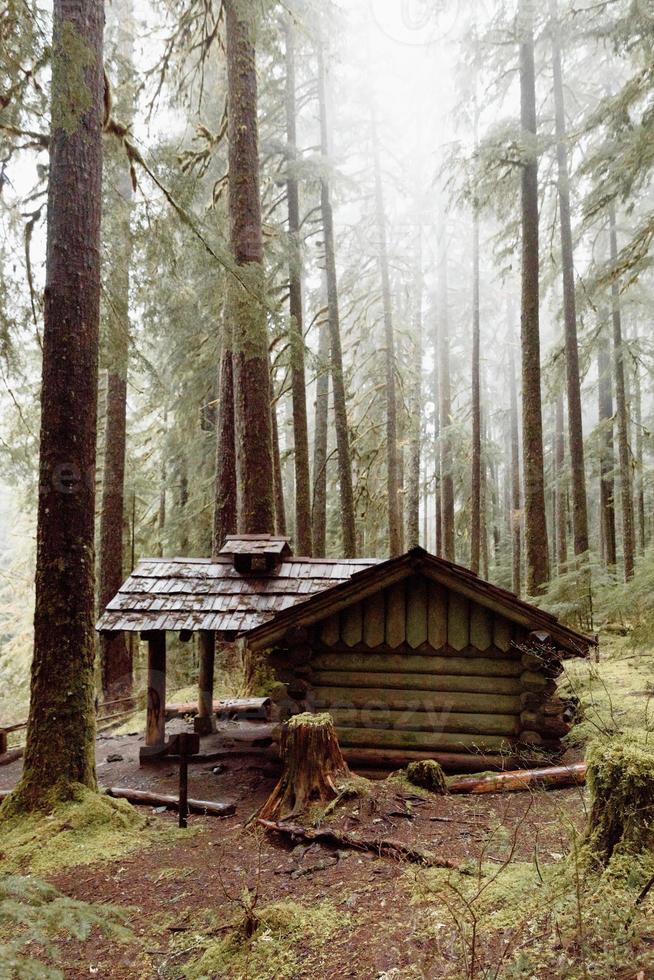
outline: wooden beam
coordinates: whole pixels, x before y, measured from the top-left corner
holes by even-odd
[[[470,625],[470,643],[473,647],[482,652],[488,649],[493,644],[493,614],[487,609],[477,603],[471,604]]]
[[[357,707],[371,710],[376,707],[393,709],[432,712],[435,716],[435,725],[439,716],[444,712],[458,711],[469,713],[480,713],[519,714],[521,706],[520,696],[511,694],[463,692],[400,690],[390,690],[382,688],[371,688],[363,689],[339,687],[313,689],[312,707],[324,709]]]
[[[148,633],[147,700],[147,709],[145,743],[146,747],[156,747],[163,746],[165,742],[165,709],[166,687],[166,634],[162,631]]]
[[[405,580],[391,587],[387,593],[386,622],[386,641],[389,646],[394,648],[405,642],[406,636],[406,599]]]
[[[488,714],[453,712],[439,714],[437,718],[428,712],[404,710],[353,708],[332,708],[330,713],[337,727],[403,731],[435,731],[435,724],[440,732],[454,732],[483,735],[517,736],[520,729],[520,720],[516,714]]]
[[[475,735],[460,733],[424,732],[362,729],[337,727],[338,742],[343,746],[356,747],[384,748],[431,751],[459,752],[472,751],[506,753],[511,751],[510,741],[502,736],[486,735]]]
[[[469,629],[470,605],[466,597],[451,590],[449,597],[448,610],[448,643],[454,650],[459,651],[468,646],[470,639]]]
[[[364,690],[370,687],[412,691],[455,691],[489,693],[504,693],[518,696],[522,693],[523,685],[520,678],[504,677],[490,677],[481,675],[435,674],[388,673],[383,675],[360,671],[317,671],[311,674],[311,682],[314,687],[338,687]]]
[[[428,591],[427,582],[423,576],[416,576],[408,579],[407,586],[406,638],[408,645],[414,649],[427,642],[428,636]]]
[[[519,661],[506,658],[441,656],[435,655],[344,652],[320,652],[313,657],[312,666],[315,670],[358,671],[373,673],[397,673],[439,675],[477,675],[485,678],[502,677],[520,677],[524,669]],[[376,679],[375,684],[380,683],[380,679]]]
[[[369,648],[374,648],[384,644],[385,636],[385,595],[383,591],[380,592],[370,597],[364,601],[363,640]]]
[[[202,629],[199,634],[199,655],[200,659],[198,681],[198,714],[194,721],[194,729],[197,734],[205,735],[216,732],[216,719],[213,707],[215,651],[215,632]]]
[[[447,591],[436,582],[429,580],[428,585],[429,602],[428,607],[428,642],[435,649],[441,649],[447,642]]]

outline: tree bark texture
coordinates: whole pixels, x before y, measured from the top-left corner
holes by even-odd
[[[409,452],[406,501],[406,548],[411,549],[420,545],[420,492],[421,446],[422,378],[422,332],[423,310],[422,228],[420,225],[417,232],[416,253],[416,264],[414,288],[413,341],[412,374],[409,428]],[[425,501],[424,513],[426,518],[427,509]],[[426,546],[427,538],[425,533],[424,540]]]
[[[347,414],[341,340],[332,204],[330,187],[327,177],[321,179],[321,209],[323,225],[330,347],[330,357],[339,476],[343,557],[350,558],[356,555],[356,538],[350,443]],[[319,77],[318,82],[321,140],[322,157],[328,158],[329,148],[324,57],[321,44],[318,50]]]
[[[516,366],[512,344],[510,348],[509,367],[510,427],[511,453],[511,526],[512,548],[512,589],[516,595],[520,595],[522,588],[522,532],[521,528],[522,518],[522,506],[520,476],[520,440],[517,389]]]
[[[271,405],[271,419],[273,446],[274,501],[275,509],[275,534],[286,535],[287,528],[286,521],[286,513],[284,497],[278,422],[277,407],[277,402],[273,401]]]
[[[553,75],[557,148],[559,212],[560,216],[561,253],[566,364],[566,378],[568,413],[569,450],[571,473],[573,532],[573,545],[575,556],[588,551],[588,526],[580,375],[577,332],[577,317],[574,272],[574,258],[571,216],[569,170],[562,65],[561,36],[557,0],[550,0],[550,10],[552,22]]]
[[[381,285],[384,338],[386,439],[388,536],[389,553],[391,557],[401,554],[401,522],[399,502],[398,461],[398,428],[395,374],[396,370],[395,345],[387,241],[387,234],[378,140],[374,116],[372,126],[375,201],[375,216],[378,241],[378,256]]]
[[[451,417],[450,355],[449,348],[448,292],[447,259],[447,250],[445,236],[445,227],[441,229],[440,251],[438,267],[440,319],[438,332],[439,348],[440,437],[440,479],[442,532],[441,533],[441,554],[446,560],[455,561],[454,497],[454,483],[452,470]]]
[[[438,315],[434,319],[433,352],[433,393],[434,415],[434,508],[435,536],[434,549],[437,556],[442,557],[442,524],[440,458],[441,430],[440,400],[439,329]]]
[[[472,367],[471,390],[472,431],[471,506],[471,538],[470,569],[478,574],[480,566],[482,519],[481,510],[481,404],[480,379],[480,237],[478,209],[475,203],[473,214],[472,325]]]
[[[541,392],[539,301],[539,233],[537,137],[533,21],[533,0],[519,0],[520,52],[521,127],[524,146],[521,180],[522,271],[522,307],[521,318],[523,453],[525,513],[526,590],[528,595],[537,595],[549,580],[549,560],[545,504]]]
[[[132,186],[127,162],[122,152],[115,181],[116,192],[111,195],[109,220],[111,239],[106,281],[111,301],[108,313],[107,386],[104,451],[100,521],[99,588],[99,606],[102,611],[119,590],[124,574],[125,482],[127,387],[130,334],[129,295],[133,247],[130,223],[132,210]],[[123,632],[100,635],[102,693],[105,701],[132,695],[132,652]],[[130,124],[134,113],[133,90],[133,11],[129,3],[125,16],[116,17],[118,62],[117,86],[125,93],[124,104],[119,106],[122,117]]]
[[[289,335],[294,447],[295,505],[295,544],[298,555],[312,555],[311,494],[305,372],[305,351],[303,331],[302,273],[299,191],[296,169],[297,160],[296,131],[296,90],[293,22],[289,16],[285,23],[286,53],[286,90],[287,176],[286,180],[290,258],[289,263]]]
[[[598,377],[598,405],[599,423],[603,430],[600,437],[600,518],[602,550],[606,566],[612,568],[616,565],[617,557],[615,518],[614,483],[614,454],[612,381],[611,362],[608,347],[609,339],[605,325],[608,319],[607,311],[600,311],[601,328],[598,339],[597,357]]]
[[[329,331],[327,323],[320,323],[314,425],[313,483],[312,522],[312,554],[317,557],[326,557],[326,509],[327,463],[330,357]]]
[[[255,23],[238,0],[225,0],[225,28],[228,92],[228,141],[230,243],[233,255],[245,280],[253,289],[247,290],[231,276],[228,281],[228,315],[232,326],[237,490],[237,528],[240,533],[272,533],[274,525],[273,456],[266,308],[252,293],[262,294],[264,288],[263,251],[260,204],[257,111],[257,87],[254,39]]]
[[[631,484],[631,457],[629,445],[629,426],[626,391],[620,294],[618,283],[612,282],[612,310],[613,348],[619,471],[620,479],[624,575],[627,581],[633,577],[635,545],[634,536],[634,517]],[[611,204],[609,211],[610,257],[613,264],[617,262],[617,235],[615,209]]]
[[[100,296],[100,228],[101,214],[104,9],[101,0],[55,0],[53,13],[52,104],[44,322],[34,638],[30,707],[24,769],[15,805],[33,809],[69,796],[75,784],[96,788],[94,745],[94,545],[96,430]]]
[[[213,554],[215,558],[224,544],[227,535],[236,533],[237,523],[237,492],[235,430],[233,380],[233,356],[230,339],[226,339],[221,356],[216,429],[216,455],[213,542]],[[229,331],[229,324],[224,322],[224,330]]]
[[[559,573],[564,572],[568,559],[567,532],[567,494],[565,460],[564,409],[562,394],[556,398],[555,411],[554,479],[555,493],[556,560]]]

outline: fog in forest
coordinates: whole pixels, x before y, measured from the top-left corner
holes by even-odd
[[[299,548],[298,515],[304,512],[304,553],[384,557],[420,545],[522,595],[527,592],[579,625],[594,630],[593,590],[622,589],[637,562],[647,562],[651,522],[651,58],[652,7],[646,0],[552,0],[548,3],[358,0],[340,4],[248,4],[257,50],[259,150],[267,332],[272,385],[275,528]],[[125,575],[141,555],[211,555],[217,435],[222,412],[219,367],[225,347],[226,299],[234,272],[229,243],[224,18],[218,7],[115,0],[106,10],[105,63],[112,98],[104,141],[101,352],[99,373],[96,566],[104,561],[99,538],[111,377],[126,374],[126,468],[119,496],[124,519],[118,557]],[[50,10],[35,5],[27,19],[9,3],[6,17],[21,23],[3,54],[1,129],[2,237],[0,243],[1,496],[0,669],[12,677],[12,689],[0,701],[26,704],[38,483],[39,396],[45,262]],[[289,266],[299,283],[307,432],[298,431],[296,337],[289,336]],[[289,236],[288,180],[298,188],[299,228]],[[334,404],[334,371],[342,380],[343,449]],[[530,126],[528,64],[533,60],[535,128]],[[333,360],[334,296],[343,367]],[[305,441],[305,479],[296,468],[298,438]],[[332,212],[333,240],[325,240],[325,198]],[[351,475],[352,505],[343,496],[343,466]],[[288,74],[291,55],[294,75],[290,136]],[[330,260],[335,270],[334,294],[328,298]],[[531,204],[524,195],[531,174],[535,180]],[[525,261],[537,275],[525,285]],[[593,583],[576,572],[582,559]]]

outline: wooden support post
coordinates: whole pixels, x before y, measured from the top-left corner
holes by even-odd
[[[199,635],[199,648],[200,658],[198,684],[198,714],[194,721],[194,729],[197,734],[206,735],[216,731],[216,720],[213,708],[214,676],[215,646],[215,632],[206,630],[202,630]]]
[[[166,688],[166,634],[162,631],[149,633],[147,638],[148,646],[147,714],[146,723],[145,743],[146,747],[154,747],[163,746],[165,741],[165,710]]]

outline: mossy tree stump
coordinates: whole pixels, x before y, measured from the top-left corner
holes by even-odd
[[[260,819],[275,820],[284,820],[292,818],[304,812],[311,803],[332,801],[338,794],[337,784],[351,775],[341,751],[331,716],[327,713],[318,714],[302,713],[292,717],[282,726],[280,747],[283,771],[277,784],[258,815]]]
[[[634,736],[619,736],[606,741],[599,741],[591,746],[588,757],[587,781],[591,792],[592,802],[587,840],[593,857],[602,866],[607,866],[614,852],[636,854],[654,847],[654,737],[651,743]]]

